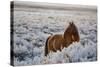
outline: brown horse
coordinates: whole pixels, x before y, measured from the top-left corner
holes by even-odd
[[[72,22],[70,22],[68,27],[65,31],[64,34],[58,34],[49,36],[46,41],[45,50],[45,56],[47,56],[50,51],[57,52],[55,51],[60,50],[61,52],[61,48],[62,50],[65,46],[66,48],[73,42],[77,42],[75,41],[79,42],[80,38],[79,37],[78,30],[74,23]]]

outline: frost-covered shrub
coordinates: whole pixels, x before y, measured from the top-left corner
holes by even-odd
[[[32,9],[28,9],[28,11],[22,11],[19,7],[19,9],[17,12],[15,9],[14,14],[14,65],[22,65],[39,64],[43,64],[60,63],[78,62],[91,61],[96,61],[97,59],[97,23],[96,14],[94,11],[93,13],[89,12],[73,11],[69,11],[47,10],[42,10],[38,11],[35,9],[32,10],[36,10],[36,12],[32,11],[34,12],[31,11]],[[63,34],[63,33],[67,27],[69,23],[67,22],[72,21],[72,20],[76,22],[74,22],[78,28],[79,33],[80,37],[80,41],[77,43],[78,42],[73,43],[67,48],[62,49],[62,51],[52,52],[51,51],[47,57],[44,56],[45,44],[47,38],[52,34]],[[27,9],[22,8],[25,10]]]

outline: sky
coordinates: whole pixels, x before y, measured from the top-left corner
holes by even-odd
[[[16,1],[26,1],[39,2],[43,2],[56,3],[60,3],[69,4],[73,4],[86,5],[97,5],[98,4],[97,0],[13,0]]]

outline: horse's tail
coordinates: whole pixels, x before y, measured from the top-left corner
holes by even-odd
[[[48,37],[45,44],[45,56],[49,55],[48,54],[48,43],[49,37]]]

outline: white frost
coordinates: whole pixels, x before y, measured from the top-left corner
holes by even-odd
[[[88,12],[82,11],[73,11],[69,10],[63,11],[65,10],[60,11],[56,10],[46,10],[40,9],[40,11],[36,9],[32,8],[35,10],[31,11],[30,10],[32,9],[28,9],[30,11],[24,11],[19,8],[15,8],[20,10],[14,10],[14,51],[15,55],[14,60],[14,65],[24,65],[39,64],[43,64],[60,63],[78,62],[91,61],[96,61],[97,59],[97,19],[96,12],[94,11],[86,11]],[[69,23],[68,22],[73,20],[76,25],[78,28],[79,33],[80,37],[80,42],[76,42],[72,44],[67,48],[65,48],[60,52],[61,51],[54,52],[48,53],[50,54],[46,57],[44,56],[44,52],[45,44],[47,37],[51,35],[52,34],[60,33],[64,34],[63,33],[68,26]],[[22,8],[26,10],[27,10],[27,8]]]

